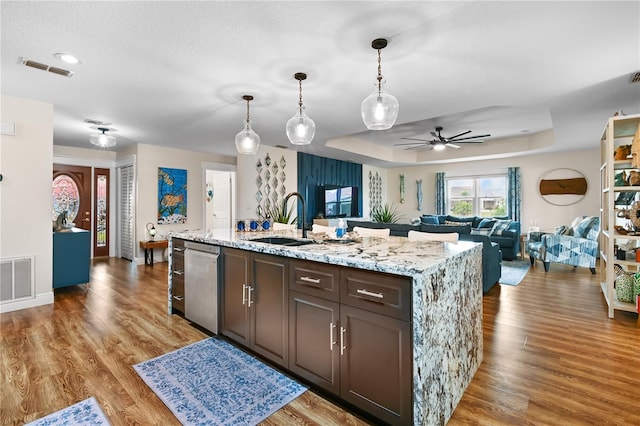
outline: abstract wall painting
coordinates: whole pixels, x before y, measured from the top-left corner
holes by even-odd
[[[158,172],[158,224],[173,224],[186,223],[187,215],[187,170],[159,167]]]

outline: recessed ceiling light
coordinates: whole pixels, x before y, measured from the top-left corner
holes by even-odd
[[[80,64],[83,62],[82,61],[73,55],[66,53],[55,53],[53,56],[62,61],[69,64]]]

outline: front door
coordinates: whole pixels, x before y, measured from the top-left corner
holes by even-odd
[[[110,169],[105,169],[95,168],[94,173],[94,245],[93,249],[94,257],[109,257],[109,226],[110,222],[109,209],[109,187]]]
[[[91,232],[91,199],[92,189],[91,168],[87,167],[53,164],[53,205],[52,220],[55,220],[61,212],[66,212],[67,216],[67,221],[75,224],[75,227],[87,230]]]

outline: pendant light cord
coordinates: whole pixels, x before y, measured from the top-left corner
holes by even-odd
[[[381,73],[381,49],[377,49],[378,51],[378,74],[377,78],[378,82],[378,89],[379,95],[381,92],[381,82],[383,78],[382,74]]]
[[[249,108],[249,101],[247,98],[247,116],[246,121],[248,122],[250,121]]]
[[[303,105],[302,96],[302,81],[300,78],[299,83],[299,110],[301,116],[302,114],[302,109]]]

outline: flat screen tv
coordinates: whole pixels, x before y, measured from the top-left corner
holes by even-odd
[[[348,217],[359,217],[358,204],[358,187],[352,186],[344,186],[326,185],[319,187],[319,199],[318,207],[325,218]]]

